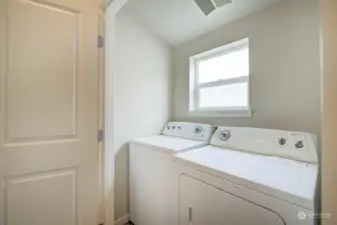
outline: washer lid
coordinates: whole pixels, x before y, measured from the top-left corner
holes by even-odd
[[[175,154],[175,158],[184,162],[191,163],[201,169],[232,182],[238,184],[245,186],[252,189],[306,208],[313,209],[318,169],[318,165],[303,162],[271,156],[267,156],[226,149],[218,147],[208,146],[202,148],[187,152]]]
[[[131,141],[131,144],[134,144],[149,148],[156,150],[163,151],[168,153],[172,153],[172,154],[177,152],[189,150],[191,149],[203,147],[209,144],[209,142],[207,141],[203,141],[193,140],[176,137],[167,136],[163,135],[157,135],[155,136],[135,139]]]

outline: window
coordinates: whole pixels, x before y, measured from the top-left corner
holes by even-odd
[[[249,117],[251,114],[249,103],[249,77],[250,73],[249,68],[249,41],[248,38],[193,56],[190,59],[190,104],[189,108],[191,113],[203,116],[208,116]]]

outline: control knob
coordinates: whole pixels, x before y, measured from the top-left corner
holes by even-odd
[[[295,147],[298,148],[303,148],[304,146],[303,141],[299,141],[295,143]]]
[[[279,139],[278,142],[281,146],[285,145],[287,141],[286,139],[282,137],[282,138]]]
[[[195,134],[200,134],[202,132],[203,128],[201,126],[197,126],[194,131]]]
[[[222,131],[219,133],[219,137],[221,139],[219,140],[226,141],[230,138],[230,134],[231,135],[229,130],[224,130],[226,131]]]

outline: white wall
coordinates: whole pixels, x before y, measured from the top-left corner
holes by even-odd
[[[322,194],[323,198],[322,207],[322,213],[331,213],[331,217],[323,220],[322,225],[337,225],[337,175],[336,177],[337,166],[336,162],[337,156],[337,96],[337,65],[336,61],[337,57],[337,0],[321,0],[322,33],[323,47],[323,99],[322,126]]]
[[[174,50],[173,56],[174,64],[174,118],[178,120],[199,121],[220,125],[261,127],[309,132],[320,135],[320,92],[319,25],[318,4],[317,0],[286,0],[252,15],[234,22],[214,31],[190,41],[177,46]],[[251,103],[254,115],[250,118],[194,118],[188,116],[188,89],[189,71],[188,58],[193,55],[246,37],[250,37],[251,61]]]
[[[116,155],[115,160],[115,219],[125,216],[128,212],[128,143],[132,138],[158,134],[168,120],[171,114],[171,81],[171,54],[169,46],[164,43],[134,21],[122,11],[117,14],[116,29],[116,65],[114,99],[114,140]]]

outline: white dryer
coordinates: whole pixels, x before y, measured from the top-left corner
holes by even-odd
[[[178,192],[173,185],[175,180],[174,177],[174,169],[173,154],[199,148],[208,145],[213,133],[213,129],[212,125],[180,122],[169,122],[165,127],[161,135],[136,139],[130,143],[129,180],[129,194],[130,220],[136,225],[171,225],[178,224],[177,204],[176,199]]]
[[[208,224],[217,225],[233,224],[238,225],[315,225],[315,198],[318,169],[316,137],[310,134],[296,132],[247,128],[219,127],[211,139],[211,145],[189,152],[179,153],[175,155],[177,178],[177,182],[179,186],[179,225],[204,225]]]

